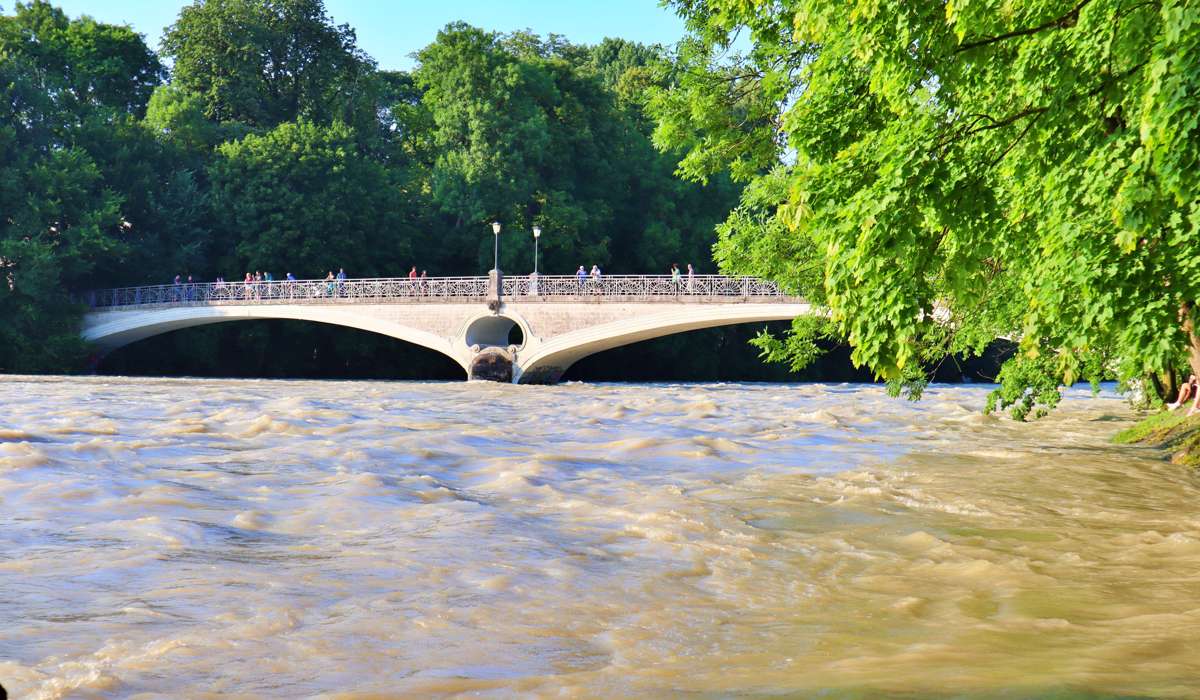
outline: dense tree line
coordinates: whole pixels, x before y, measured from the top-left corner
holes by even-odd
[[[664,272],[672,262],[692,262],[700,272],[712,271],[714,228],[738,201],[740,186],[720,173],[698,184],[675,177],[680,151],[656,150],[643,104],[652,87],[668,88],[676,78],[660,66],[663,50],[619,40],[581,47],[554,36],[491,33],[463,24],[450,24],[420,53],[412,73],[381,70],[357,45],[353,28],[333,23],[321,0],[198,0],[182,10],[155,53],[132,29],[67,16],[47,1],[31,0],[0,16],[0,360],[3,371],[60,371],[84,367],[89,351],[76,336],[82,308],[71,296],[91,288],[168,282],[177,274],[208,280],[261,269],[311,278],[343,266],[351,276],[401,275],[414,265],[433,274],[480,274],[491,266],[490,220],[505,222],[501,268],[525,271],[532,267],[531,225],[543,227],[541,269],[558,274],[596,263],[612,273]],[[309,358],[332,354],[363,365],[382,354],[383,341],[352,334],[354,348],[338,348],[326,329],[283,324],[230,324],[159,339],[156,354],[173,354],[186,372],[225,357],[235,373],[280,344],[304,349],[282,371],[317,372]],[[684,344],[664,342],[663,353],[683,357]],[[727,335],[714,330],[707,339],[722,344]]]
[[[1020,346],[1004,365],[989,407],[1010,409],[1018,419],[1055,406],[1063,384],[1116,378],[1152,397],[1173,396],[1182,376],[1200,371],[1200,7],[1185,0],[1054,0],[961,2],[894,0],[863,4],[829,0],[671,0],[690,27],[676,58],[676,85],[650,87],[660,146],[686,149],[680,169],[696,182],[729,169],[745,187],[740,204],[721,227],[716,256],[727,271],[770,276],[831,309],[829,319],[799,319],[789,334],[758,339],[768,354],[800,368],[820,355],[820,343],[843,338],[853,345],[853,360],[914,397],[946,356],[981,354],[996,337],[1012,337]]]

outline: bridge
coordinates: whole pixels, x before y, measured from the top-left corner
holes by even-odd
[[[238,320],[290,319],[332,324],[379,333],[443,353],[464,368],[468,378],[519,383],[555,383],[574,362],[593,353],[660,336],[723,325],[791,319],[814,311],[802,298],[785,296],[775,284],[753,278],[712,275],[682,276],[611,276],[580,278],[573,276],[501,277],[498,285],[495,274],[485,277],[390,278],[184,284],[132,287],[89,292],[86,299],[91,308],[85,315],[81,335],[104,353],[151,336],[191,327]]]

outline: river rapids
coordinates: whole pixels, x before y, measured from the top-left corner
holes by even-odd
[[[982,414],[984,387],[934,387],[917,404],[887,397],[880,387],[856,385],[568,385],[532,388],[490,384],[9,377],[0,379],[0,681],[14,698],[515,696],[616,697],[1027,698],[1200,697],[1200,478],[1146,448],[1112,446],[1107,439],[1135,417],[1117,396],[1072,390],[1059,412],[1028,425]]]

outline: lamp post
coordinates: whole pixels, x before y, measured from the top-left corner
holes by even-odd
[[[501,231],[501,225],[498,221],[491,224],[494,235],[494,265],[493,270],[497,272],[499,271],[498,264],[498,238]]]
[[[531,277],[530,292],[531,296],[538,296],[538,243],[541,233],[541,227],[535,224],[532,228],[535,246],[534,270]]]
[[[540,239],[541,229],[539,225],[534,225],[532,229],[535,245],[534,275],[536,275],[538,271],[538,240]]]
[[[495,304],[497,313],[501,302],[502,290],[502,283],[501,274],[498,265],[498,241],[501,230],[501,224],[497,221],[492,222],[492,229],[494,236],[494,265],[492,270],[489,275],[489,284],[494,287],[495,297]]]

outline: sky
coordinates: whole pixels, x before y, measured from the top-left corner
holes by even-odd
[[[574,43],[595,43],[606,37],[616,37],[647,43],[673,44],[683,36],[683,23],[672,11],[658,6],[658,0],[440,0],[325,0],[327,10],[337,24],[347,23],[356,30],[359,47],[372,56],[382,69],[410,70],[414,63],[409,55],[433,41],[438,30],[449,22],[462,20],[485,29],[504,32],[528,28],[541,35],[553,33],[562,35]],[[87,14],[104,23],[127,24],[143,34],[151,47],[157,49],[163,28],[173,23],[181,7],[191,4],[190,0],[50,0],[72,17]],[[0,0],[0,4],[10,13],[14,3],[10,0]]]

